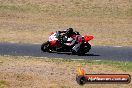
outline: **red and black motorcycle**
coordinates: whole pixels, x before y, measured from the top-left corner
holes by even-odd
[[[85,36],[78,35],[75,36],[77,39],[73,45],[69,46],[68,43],[71,43],[75,40],[71,38],[67,39],[67,40],[71,41],[67,43],[68,42],[64,42],[66,36],[59,35],[59,38],[58,35],[56,32],[52,32],[49,37],[49,40],[41,45],[41,50],[44,52],[71,52],[73,54],[79,54],[77,55],[82,54],[84,54],[88,52],[89,52],[90,48],[91,50],[91,44],[90,46],[89,41],[93,39],[93,36],[83,35]],[[76,51],[78,52],[73,51],[73,47],[78,43],[81,43],[78,50]],[[77,37],[79,36],[79,38]]]

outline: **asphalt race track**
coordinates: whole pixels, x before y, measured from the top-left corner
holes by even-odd
[[[125,61],[132,61],[132,47],[127,47],[105,46],[93,46],[90,52],[83,56],[73,55],[72,55],[69,53],[52,53],[42,52],[40,48],[41,45],[39,44],[26,44],[4,43],[0,43],[0,55],[5,55],[22,56],[28,56],[43,57],[56,58],[73,59],[79,59],[96,60],[108,60]]]

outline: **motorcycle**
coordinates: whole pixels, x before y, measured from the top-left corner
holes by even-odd
[[[48,53],[56,52],[71,52],[73,54],[82,55],[88,52],[89,52],[90,48],[91,50],[91,44],[90,46],[89,41],[93,39],[95,37],[91,36],[85,35],[84,36],[78,35],[75,36],[77,40],[75,42],[74,38],[73,41],[71,38],[67,39],[67,41],[70,40],[70,42],[66,43],[68,42],[64,42],[64,41],[66,38],[66,36],[60,35],[59,36],[56,32],[52,32],[49,37],[48,41],[44,43],[41,45],[41,50],[44,52],[50,52]],[[76,52],[72,49],[74,48],[76,44],[80,43],[80,46],[76,48],[78,48],[78,50]],[[70,43],[74,42],[74,44],[70,46],[69,47],[68,43],[72,44]]]

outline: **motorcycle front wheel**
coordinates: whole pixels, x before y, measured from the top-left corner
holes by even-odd
[[[87,51],[88,53],[91,48],[91,45],[89,43],[85,43],[80,46],[80,50],[78,51],[78,55],[83,55],[87,53]]]

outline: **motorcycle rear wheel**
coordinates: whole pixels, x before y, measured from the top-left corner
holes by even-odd
[[[50,43],[48,41],[44,43],[41,45],[41,50],[44,52],[53,52],[49,49]]]

